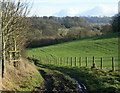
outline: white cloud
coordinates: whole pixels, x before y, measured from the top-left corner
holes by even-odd
[[[97,5],[99,6],[95,6],[95,7],[91,9],[85,10],[83,12],[80,10],[76,8],[63,9],[58,12],[52,15],[60,17],[67,16],[112,16],[117,13],[117,8],[113,8],[115,9],[108,7],[110,6],[101,5]]]
[[[83,16],[87,15],[86,16],[88,15],[93,16],[112,16],[117,13],[117,8],[111,8],[107,6],[103,5],[98,5],[100,6],[97,6],[89,10],[82,12],[84,13],[79,13],[78,15]]]

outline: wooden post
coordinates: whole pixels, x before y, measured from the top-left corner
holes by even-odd
[[[60,56],[60,65],[62,65],[62,58]]]
[[[65,61],[66,63],[65,58],[65,56],[63,59],[63,66],[65,66]]]
[[[68,63],[69,59],[67,56],[67,67],[68,65],[69,61]]]
[[[72,65],[72,56],[71,58],[71,67]]]
[[[103,58],[101,56],[101,64],[100,68],[103,69]]]
[[[88,65],[88,57],[86,57],[86,68]]]
[[[79,60],[79,66],[82,66],[82,57],[80,57]]]
[[[115,69],[114,64],[114,57],[112,57],[112,71],[116,70]]]
[[[92,64],[91,69],[94,68],[96,68],[95,59],[94,55],[93,57],[93,66]]]
[[[57,59],[57,65],[59,65],[59,56]]]
[[[60,58],[58,58],[58,65],[60,65]]]
[[[62,64],[64,67],[65,62],[64,64],[65,61],[63,56]]]
[[[76,65],[77,57],[75,57],[75,67]]]

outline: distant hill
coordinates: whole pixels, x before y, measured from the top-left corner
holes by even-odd
[[[112,17],[83,17],[87,22],[92,23],[107,24],[110,23],[112,21]]]

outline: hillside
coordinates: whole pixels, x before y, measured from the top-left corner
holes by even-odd
[[[100,66],[100,59],[102,56],[104,63],[105,64],[103,64],[105,68],[108,67],[106,68],[111,68],[111,61],[112,59],[110,58],[114,57],[115,59],[115,66],[117,70],[118,68],[118,59],[119,61],[118,56],[118,33],[113,33],[111,34],[102,36],[98,36],[94,37],[86,38],[78,40],[70,41],[72,42],[67,42],[59,44],[43,47],[27,49],[26,54],[29,56],[34,56],[32,55],[39,57],[46,57],[51,59],[56,58],[62,58],[66,60],[67,58],[68,56],[68,58],[73,57],[78,57],[76,58],[82,57],[84,67],[85,65],[86,59],[84,58],[88,57],[89,58],[88,62],[89,60],[89,66],[91,66],[93,61],[92,62],[93,58],[93,56],[96,58],[95,61],[98,66]]]
[[[33,56],[31,57],[32,59],[34,57],[36,61],[34,62],[36,63],[38,67],[47,68],[47,69],[57,70],[66,73],[77,80],[78,80],[79,83],[83,83],[86,86],[89,93],[97,93],[95,92],[102,93],[119,93],[120,86],[119,85],[119,78],[118,78],[120,74],[118,70],[118,33],[112,33],[112,34],[101,36],[86,38],[69,42],[48,46],[44,47],[27,49],[26,53],[28,57],[29,56]],[[78,57],[83,57],[83,58],[87,57],[91,58],[94,56],[98,58],[103,57],[104,59],[104,64],[103,62],[104,69],[99,69],[99,67],[100,60],[97,60],[95,61],[97,65],[97,69],[93,69],[89,68],[91,67],[92,60],[88,61],[88,67],[85,67],[85,60],[83,60],[82,67],[79,67],[77,64],[76,68],[74,65],[72,66],[71,67],[69,63],[66,67],[66,63],[61,63],[66,61],[65,60],[59,63],[55,63],[53,58],[57,58]],[[105,68],[110,68],[111,70],[111,58],[112,56],[115,57],[115,65],[116,71],[113,71]],[[45,58],[47,57],[47,60],[44,60],[40,61],[38,56],[45,57]],[[51,58],[51,62],[45,62],[49,59],[48,58]],[[73,65],[75,62],[75,60],[73,60]],[[36,55],[34,56],[32,55]],[[97,63],[98,61],[99,63]],[[36,60],[37,59],[39,60]]]
[[[27,49],[26,53],[30,56],[35,55],[43,57],[94,57],[92,56],[99,57],[110,57],[114,56],[117,57],[118,55],[118,39],[117,35],[119,34],[115,33],[113,34],[112,34],[101,36],[92,37],[78,40],[70,41],[72,42],[67,42],[60,44],[53,45],[44,47],[35,48]]]

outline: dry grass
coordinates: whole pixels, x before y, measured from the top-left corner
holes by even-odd
[[[7,64],[5,70],[4,77],[2,83],[3,81],[3,85],[2,88],[3,86],[3,91],[31,91],[37,86],[39,86],[42,81],[42,79],[39,73],[35,67],[34,64],[31,63],[24,59],[23,58],[21,62],[19,62],[19,66],[18,67],[14,67],[13,64]]]

